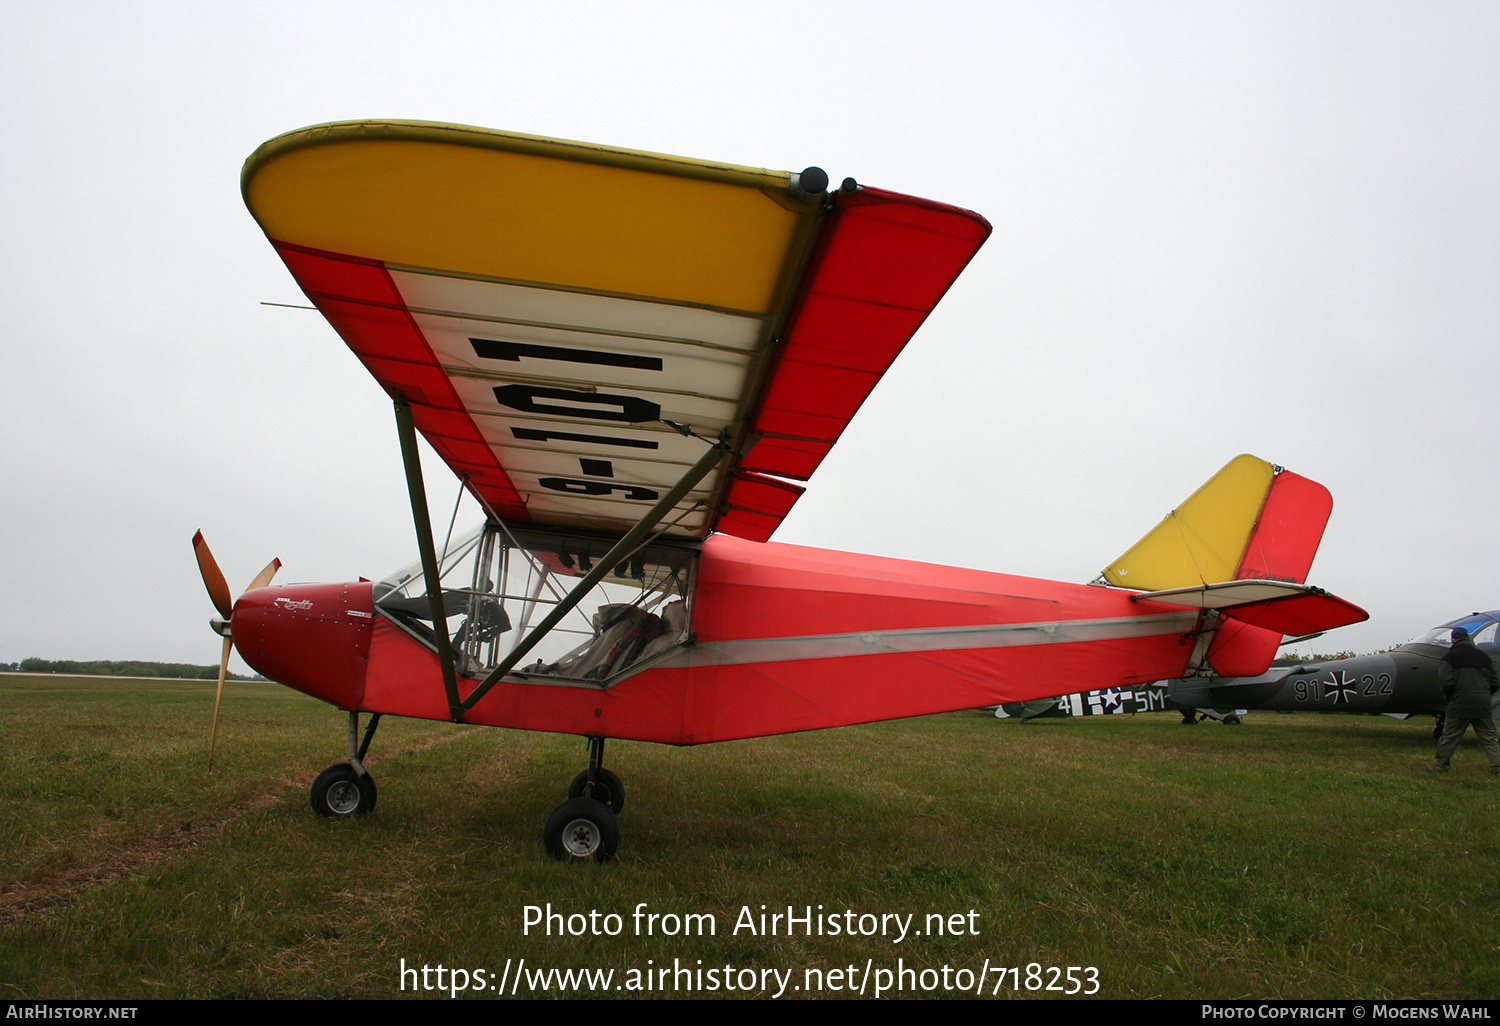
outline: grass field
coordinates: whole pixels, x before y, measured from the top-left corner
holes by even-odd
[[[614,970],[606,997],[664,996],[656,969],[718,970],[720,975],[666,980],[666,996],[743,996],[809,985],[832,997],[909,972],[902,996],[956,996],[937,980],[1007,997],[1049,997],[1026,987],[1053,981],[1045,967],[1094,966],[1102,998],[1500,998],[1500,787],[1470,735],[1447,776],[1428,776],[1430,721],[1258,714],[1238,728],[1178,725],[1176,714],[1020,723],[969,713],[683,750],[612,741],[605,760],[626,782],[620,854],[609,866],[558,865],[542,853],[541,825],[587,757],[580,739],[404,720],[383,722],[368,762],[381,790],[375,813],[348,823],[314,819],[306,795],[313,775],[343,755],[344,715],[275,685],[232,685],[214,777],[203,775],[213,684],[0,676],[0,998],[351,997],[438,996],[436,966],[465,969],[464,983],[513,986],[519,970]],[[734,930],[745,906],[756,916],[811,906],[814,916],[911,915],[909,936],[840,936],[795,934]],[[526,925],[526,906],[550,906],[585,934],[565,937]],[[660,935],[684,922],[670,916],[713,915],[713,936]],[[641,937],[631,913],[641,904],[661,918]]]

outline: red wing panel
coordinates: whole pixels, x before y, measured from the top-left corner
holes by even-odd
[[[321,253],[301,247],[277,243],[276,248],[300,286],[389,395],[402,395],[412,402],[414,423],[442,459],[458,474],[468,474],[473,487],[499,515],[518,520],[529,519],[520,496],[467,415],[420,330],[415,326],[386,270],[380,263]]]
[[[742,469],[753,473],[758,467],[779,467],[782,475],[799,480],[807,480],[832,447],[832,443],[782,438],[762,438],[753,447],[742,463]]]
[[[807,280],[752,421],[752,431],[765,437],[744,458],[743,469],[804,480],[808,478],[885,372],[992,231],[988,221],[970,211],[881,190],[865,188],[854,194],[837,193],[836,207],[824,227]]]
[[[804,490],[801,486],[751,473],[743,472],[735,475],[725,500],[726,509],[718,522],[719,530],[749,541],[766,542]]]

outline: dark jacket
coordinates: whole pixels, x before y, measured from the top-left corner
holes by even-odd
[[[1491,711],[1491,697],[1500,687],[1500,677],[1490,657],[1478,649],[1471,640],[1463,640],[1454,644],[1439,666],[1439,680],[1445,697],[1449,702],[1448,712],[1455,713],[1482,714]]]

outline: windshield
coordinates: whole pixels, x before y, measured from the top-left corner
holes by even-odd
[[[482,524],[453,538],[439,562],[445,627],[458,673],[467,677],[482,678],[513,650],[531,626],[542,620],[613,545],[616,539],[495,524]],[[528,652],[514,674],[553,679],[610,683],[687,640],[692,577],[697,553],[692,546],[650,545],[641,547],[611,569],[546,637]],[[419,559],[374,583],[375,608],[433,649],[439,643]]]
[[[1451,633],[1454,628],[1461,627],[1468,631],[1475,644],[1495,644],[1497,640],[1497,630],[1500,624],[1492,615],[1484,613],[1475,613],[1431,629],[1414,640],[1412,644],[1423,644],[1444,647],[1451,647]]]

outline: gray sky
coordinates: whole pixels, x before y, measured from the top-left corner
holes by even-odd
[[[861,411],[776,540],[1086,582],[1233,455],[1249,451],[1328,485],[1336,507],[1310,580],[1370,609],[1372,620],[1314,643],[1315,650],[1384,648],[1467,611],[1500,606],[1496,400],[1500,393],[1500,5],[1493,3],[697,3],[0,3],[0,189],[3,405],[0,409],[0,550],[9,579],[0,599],[0,662],[32,656],[215,662],[218,651],[189,539],[202,526],[236,593],[274,555],[285,561],[280,582],[379,576],[415,555],[390,403],[317,314],[258,305],[305,301],[244,208],[237,188],[241,162],[264,139],[307,124],[372,116],[449,121],[795,171],[805,166],[980,211],[996,232]],[[435,457],[426,464],[434,519],[446,525],[458,486]]]

